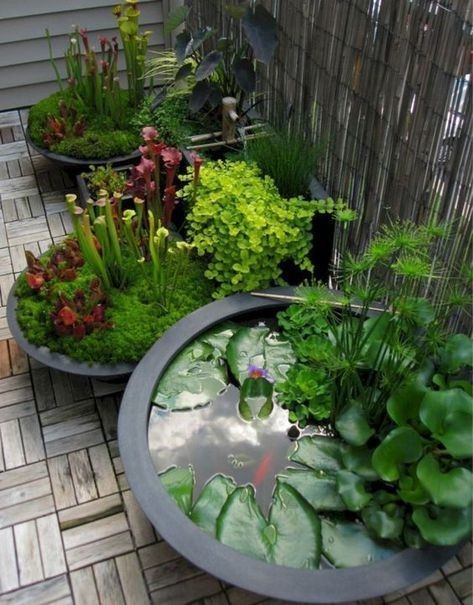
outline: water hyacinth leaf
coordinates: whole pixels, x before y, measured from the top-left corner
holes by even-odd
[[[361,512],[362,519],[367,529],[380,538],[393,540],[399,537],[403,531],[404,521],[400,514],[389,514],[387,511],[375,506],[369,506]]]
[[[381,478],[386,481],[394,481],[400,478],[400,470],[403,464],[411,463],[416,461],[422,456],[422,440],[416,431],[410,427],[398,427],[390,432],[381,443],[373,452],[372,461],[373,467]]]
[[[252,61],[246,58],[236,58],[232,66],[233,72],[238,85],[246,92],[254,92],[256,85],[256,73]]]
[[[338,492],[342,499],[348,510],[353,511],[358,511],[364,508],[370,501],[372,497],[370,493],[367,492],[364,486],[364,482],[362,478],[351,472],[346,470],[342,470],[338,472],[336,477]]]
[[[240,328],[236,323],[227,321],[220,324],[207,332],[202,336],[198,338],[200,342],[210,345],[219,356],[225,355],[224,354],[229,341],[232,337]]]
[[[206,79],[201,81],[197,82],[192,91],[189,101],[189,108],[192,113],[198,112],[205,104],[209,97],[211,90],[209,83]]]
[[[227,346],[226,352],[226,356],[228,364],[232,373],[239,383],[242,384],[248,376],[248,370],[249,366],[254,366],[260,368],[264,368],[264,341],[269,331],[268,327],[242,327],[230,340]]]
[[[297,360],[291,345],[289,341],[281,338],[279,334],[271,333],[264,340],[264,367],[267,371],[271,379],[277,384],[285,381],[290,368]]]
[[[466,538],[470,536],[472,529],[471,509],[469,507],[461,509],[453,509],[432,507],[431,513],[424,507],[418,507],[412,514],[412,520],[418,528],[424,540],[432,544],[440,546],[449,546],[454,545]]]
[[[178,82],[185,79],[186,78],[192,73],[193,69],[193,67],[191,63],[184,63],[179,69],[176,74],[175,78],[175,82]]]
[[[184,30],[184,31],[178,34],[176,38],[174,49],[176,57],[178,63],[182,63],[187,56],[186,51],[189,43],[191,39],[191,35],[188,31]]]
[[[266,519],[256,501],[254,488],[250,486],[236,488],[226,501],[217,520],[216,529],[216,536],[219,541],[246,555],[262,560],[267,560],[269,553],[269,543],[264,533],[267,525]]]
[[[186,20],[188,16],[190,11],[190,7],[183,5],[178,7],[172,11],[164,25],[164,33],[169,34],[182,24]]]
[[[423,487],[416,475],[402,475],[399,480],[399,489],[397,493],[403,501],[411,504],[420,505],[426,504],[430,501],[430,497],[426,490]]]
[[[407,425],[410,420],[418,418],[420,405],[424,396],[427,391],[426,387],[416,381],[410,381],[392,394],[387,403],[387,411],[391,418],[400,426]]]
[[[457,388],[440,391],[429,390],[424,397],[420,406],[419,415],[422,422],[443,445],[452,456],[459,459],[469,458],[473,456],[473,434],[472,427],[473,405],[473,398],[462,390]]]
[[[275,528],[275,539],[270,548],[270,560],[274,564],[298,568],[318,568],[321,552],[321,523],[313,508],[292,488],[286,484],[278,482],[273,496],[273,500],[269,515],[269,524]]]
[[[371,458],[372,456],[372,451],[365,447],[356,447],[350,446],[345,448],[342,454],[342,459],[344,467],[348,470],[353,472],[368,481],[374,481],[380,478],[372,466]]]
[[[441,371],[452,374],[457,372],[464,367],[473,365],[473,342],[469,337],[463,334],[456,334],[449,337],[441,353],[440,360],[440,365]]]
[[[273,402],[272,398],[273,392],[273,384],[264,378],[260,377],[258,378],[246,378],[240,389],[239,412],[244,420],[250,421],[256,418],[265,419],[270,415],[273,409]]]
[[[217,519],[225,503],[237,486],[232,478],[220,474],[215,476],[209,481],[206,484],[202,490],[189,515],[192,521],[202,529],[214,537],[216,534],[216,525]]]
[[[462,508],[470,505],[473,498],[473,474],[467,468],[461,467],[454,468],[446,472],[441,471],[439,463],[432,454],[428,454],[417,464],[417,476],[421,484],[430,496],[432,501],[437,505],[452,508]]]
[[[222,60],[223,56],[221,52],[214,50],[206,55],[202,60],[196,70],[195,75],[196,81],[200,81],[209,77],[213,72]]]
[[[260,61],[267,64],[271,59],[277,44],[277,26],[274,18],[262,5],[258,4],[254,11],[248,7],[242,21],[244,32],[253,50],[255,58]]]
[[[426,541],[422,537],[420,533],[416,528],[405,525],[403,533],[403,539],[405,543],[408,547],[418,549],[422,548],[426,546]]]
[[[346,510],[346,506],[339,494],[336,477],[318,471],[288,468],[277,475],[278,481],[289,485],[299,492],[304,499],[308,501],[315,510],[322,511],[339,511]]]
[[[193,468],[189,466],[187,467],[175,467],[171,468],[159,475],[162,483],[169,495],[184,514],[189,515],[192,504],[193,490],[195,483],[195,478]]]
[[[317,436],[306,436],[296,442],[294,450],[290,455],[290,459],[303,465],[315,470],[320,470],[333,473],[343,469],[343,462],[342,458],[344,447],[342,442],[331,437]]]
[[[347,443],[354,446],[361,446],[365,444],[375,431],[370,427],[365,414],[361,406],[358,403],[354,402],[345,407],[335,422],[336,429]]]
[[[395,547],[386,545],[372,538],[363,524],[345,521],[322,519],[322,551],[329,561],[339,568],[345,568],[366,565],[388,558],[396,553]]]

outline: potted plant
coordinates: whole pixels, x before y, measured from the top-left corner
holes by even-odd
[[[432,572],[454,554],[456,545],[471,534],[472,386],[464,367],[472,364],[472,343],[465,335],[445,333],[439,329],[455,306],[465,302],[459,278],[445,284],[442,301],[427,302],[424,289],[438,268],[430,255],[437,239],[447,236],[444,226],[394,225],[376,237],[365,253],[355,259],[346,255],[341,293],[320,287],[232,296],[198,310],[169,330],[140,363],[126,390],[119,418],[119,442],[122,459],[133,491],[160,534],[191,561],[228,582],[275,598],[318,603],[365,599],[398,590]],[[261,447],[268,435],[278,433],[286,446],[286,459],[278,458],[278,443],[271,440],[271,450]],[[291,304],[276,320],[264,326],[253,321]],[[274,494],[264,505],[259,492],[264,481],[274,483]],[[252,460],[259,446],[260,459]],[[384,295],[384,306],[375,302]]]
[[[95,50],[86,30],[76,27],[69,37],[69,43],[65,53],[68,86],[64,85],[52,55],[50,38],[47,30],[51,61],[55,72],[59,90],[36,104],[30,110],[28,119],[27,140],[40,153],[52,160],[68,167],[79,169],[92,164],[127,163],[139,157],[138,149],[140,126],[133,120],[146,99],[145,59],[150,32],[139,32],[140,9],[136,0],[127,0],[124,5],[117,5],[114,10],[126,60],[127,88],[122,88],[119,80],[118,67],[119,43],[115,35],[111,40],[105,37],[99,37],[99,50]],[[148,83],[152,91],[152,81]]]

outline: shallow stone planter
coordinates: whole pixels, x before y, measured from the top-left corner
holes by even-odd
[[[40,154],[52,162],[56,163],[62,167],[71,171],[76,172],[87,170],[90,165],[97,165],[95,166],[111,164],[113,166],[117,166],[125,164],[129,164],[139,160],[141,154],[138,149],[130,154],[122,156],[118,156],[106,159],[81,159],[52,152],[39,146],[31,140],[28,130],[26,130],[25,137],[28,144]]]
[[[126,380],[136,366],[136,364],[125,363],[117,364],[95,363],[91,365],[73,359],[63,354],[52,352],[46,347],[39,347],[29,342],[25,337],[17,321],[16,314],[17,298],[14,293],[15,289],[15,283],[10,291],[7,302],[7,320],[10,331],[19,346],[30,356],[34,359],[47,366],[61,371],[92,378],[101,379],[107,381],[120,382]]]
[[[181,512],[167,493],[158,476],[152,460],[148,443],[148,427],[152,392],[172,360],[183,348],[204,332],[225,320],[253,313],[262,316],[283,308],[288,304],[272,299],[259,298],[248,294],[237,294],[207,305],[180,320],[162,336],[148,352],[134,371],[126,389],[120,410],[118,432],[120,452],[130,486],[146,515],[162,537],[183,556],[202,569],[227,582],[263,595],[288,601],[308,603],[339,603],[373,598],[396,591],[419,581],[441,566],[455,554],[457,547],[445,548],[430,547],[424,550],[406,549],[385,560],[367,566],[345,569],[326,568],[318,570],[297,569],[272,565],[246,556],[228,547],[206,534]],[[292,288],[273,288],[265,292],[287,295],[295,293]]]

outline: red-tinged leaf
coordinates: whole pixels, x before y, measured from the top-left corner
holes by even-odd
[[[77,275],[76,270],[72,267],[70,267],[60,272],[60,279],[64,281],[72,281],[76,279]]]
[[[86,328],[84,324],[80,324],[78,325],[73,327],[73,332],[72,330],[73,337],[77,340],[81,340],[86,334]]]
[[[57,319],[61,322],[66,326],[72,326],[78,319],[78,314],[72,309],[68,306],[63,306],[60,310],[57,315]]]
[[[42,286],[44,284],[45,280],[42,274],[36,273],[38,274],[29,273],[31,272],[26,272],[25,275],[26,280],[29,287],[34,290],[39,290]]]

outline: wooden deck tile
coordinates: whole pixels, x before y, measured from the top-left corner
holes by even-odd
[[[57,517],[56,513],[37,519],[36,523],[42,559],[44,574],[46,578],[62,574],[66,571],[66,566],[62,541]]]
[[[0,493],[0,510],[21,503],[43,497],[51,493],[49,477],[48,476],[29,482],[20,486],[16,486],[1,490]]]
[[[25,464],[26,462],[21,439],[21,435],[18,420],[14,419],[0,424],[0,437],[2,441],[3,456],[6,469],[11,469]]]
[[[54,512],[54,501],[51,495],[47,495],[45,496],[9,507],[0,509],[0,528],[9,526],[26,521],[34,519],[40,516]]]
[[[114,494],[109,496],[63,510],[58,513],[59,521],[61,529],[65,530],[111,516],[124,510],[122,500],[118,494]]]
[[[39,216],[41,217],[29,218],[5,224],[9,245],[26,244],[44,239],[49,239],[50,235],[48,225],[45,216]],[[31,178],[29,177],[20,177],[23,178]]]
[[[0,112],[0,129],[6,128],[20,124],[20,116],[18,110],[14,110],[10,111]]]
[[[173,548],[164,541],[157,542],[158,543],[139,549],[139,555],[142,567],[145,570],[179,558],[180,556]]]
[[[146,604],[150,602],[140,565],[136,553],[130,553],[116,558],[115,561],[117,568],[126,605]]]
[[[15,375],[24,373],[28,372],[29,367],[28,362],[28,357],[24,352],[17,344],[12,338],[8,343],[12,370]]]
[[[156,538],[152,526],[142,511],[138,503],[130,490],[123,492],[123,496],[130,526],[137,548],[156,542]]]
[[[65,548],[68,550],[112,536],[127,531],[128,527],[126,516],[122,512],[116,514],[71,528],[63,531],[62,535]]]
[[[64,599],[70,595],[70,590],[66,575],[57,577],[3,595],[1,600],[2,605],[43,605],[56,604],[60,599]]]
[[[70,576],[73,594],[75,601],[78,605],[82,603],[89,605],[100,605],[99,598],[98,596],[92,567],[87,567],[71,572]]]
[[[14,527],[14,531],[19,571],[20,582],[22,586],[36,582],[43,579],[43,575],[39,545],[35,522],[33,520],[19,524]]]
[[[151,593],[151,600],[154,605],[182,605],[198,601],[198,600],[215,594],[221,592],[221,588],[218,581],[210,576],[206,574],[190,580],[169,586]]]
[[[181,582],[202,574],[202,571],[183,558],[178,558],[149,569],[145,571],[145,578],[151,592],[164,587]]]
[[[113,560],[108,560],[97,564],[93,566],[100,602],[103,605],[125,605],[125,601],[123,595],[115,563]]]
[[[61,456],[50,458],[48,461],[48,465],[55,502],[57,510],[74,506],[77,502],[68,459],[66,455],[61,455]]]
[[[20,418],[20,428],[25,456],[27,464],[36,462],[45,458],[45,453],[41,431],[38,416],[36,415],[27,416]],[[26,402],[32,404],[35,402]]]
[[[448,577],[448,581],[455,592],[459,599],[464,599],[468,597],[473,594],[472,582],[472,578],[473,572],[472,567],[468,567]]]
[[[246,591],[237,587],[231,587],[227,589],[226,588],[226,592],[230,605],[257,605],[263,601],[263,597],[260,595]]]
[[[12,272],[12,265],[11,260],[10,253],[8,248],[0,248],[0,275],[9,274]]]
[[[66,556],[70,571],[116,556],[130,552],[134,550],[130,532],[128,531],[122,533],[113,535],[109,537],[74,548],[66,551]]]
[[[0,529],[0,594],[15,589],[19,587],[19,580],[16,560],[15,547],[12,528],[8,528]]]
[[[107,446],[104,444],[100,444],[89,449],[89,455],[91,463],[98,494],[101,497],[114,493],[118,491],[118,486]]]
[[[456,595],[451,586],[446,579],[440,582],[430,585],[428,589],[433,598],[434,603],[444,605],[461,605],[461,602]]]

